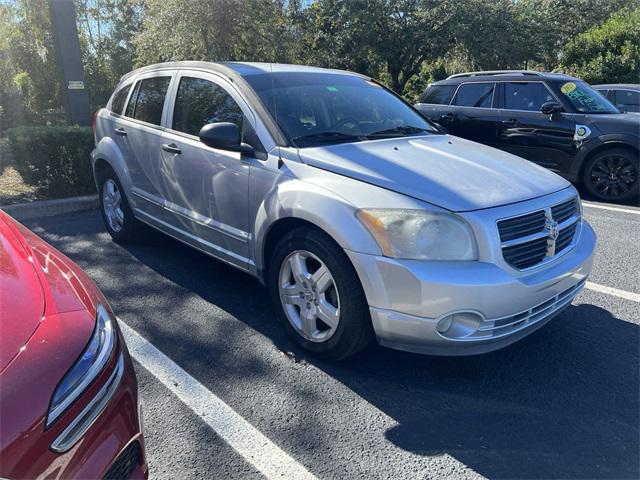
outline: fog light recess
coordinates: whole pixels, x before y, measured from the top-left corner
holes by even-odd
[[[482,318],[479,314],[472,312],[457,312],[443,317],[438,321],[436,328],[441,335],[448,338],[459,339],[467,337],[473,334],[478,328],[482,322]]]

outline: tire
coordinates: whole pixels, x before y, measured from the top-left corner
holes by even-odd
[[[640,164],[638,160],[638,155],[629,150],[622,148],[610,148],[594,155],[587,162],[583,170],[582,182],[587,192],[600,200],[617,202],[630,200],[640,195]]]
[[[115,242],[125,244],[138,242],[144,235],[146,228],[140,221],[135,218],[132,210],[117,175],[110,168],[101,173],[98,179],[99,185],[99,200],[101,213],[105,227]]]
[[[268,272],[268,287],[273,304],[282,323],[298,346],[325,361],[337,361],[353,355],[365,347],[374,337],[368,305],[359,279],[349,259],[339,245],[323,232],[310,226],[292,230],[278,242],[271,257]],[[296,265],[306,267],[307,275],[304,285]],[[327,269],[324,276],[319,277],[323,266]],[[304,320],[313,316],[317,312],[315,320],[309,321]],[[336,324],[327,323],[322,319],[329,319]]]

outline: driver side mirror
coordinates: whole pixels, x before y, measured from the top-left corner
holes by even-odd
[[[230,151],[238,152],[249,155],[254,153],[254,148],[247,144],[241,141],[241,130],[236,124],[229,122],[215,122],[203,126],[199,133],[199,138],[202,143],[212,148]]]
[[[546,115],[553,115],[562,111],[563,109],[562,107],[559,103],[552,101],[545,103],[541,105],[541,112]]]

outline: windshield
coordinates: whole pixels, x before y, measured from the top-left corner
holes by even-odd
[[[581,81],[563,81],[561,82],[555,82],[554,87],[573,107],[577,112],[594,114],[603,113],[609,114],[612,113],[620,113],[617,108],[589,85]]]
[[[354,142],[382,138],[438,133],[437,129],[400,99],[376,83],[363,78],[345,74],[284,72],[282,73],[246,75],[245,79],[256,92],[291,144],[299,148],[338,143]]]

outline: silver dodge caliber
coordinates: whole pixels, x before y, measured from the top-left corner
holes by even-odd
[[[504,347],[537,330],[569,305],[584,285],[591,268],[596,240],[594,232],[583,218],[577,190],[556,174],[511,154],[449,135],[420,116],[410,105],[371,78],[347,72],[291,65],[236,63],[177,62],[151,65],[123,76],[106,108],[96,113],[92,161],[106,229],[117,242],[134,241],[149,231],[145,224],[254,276],[267,286],[282,324],[301,347],[325,359],[338,360],[361,350],[374,336],[381,345],[414,352],[441,355],[479,354]]]

